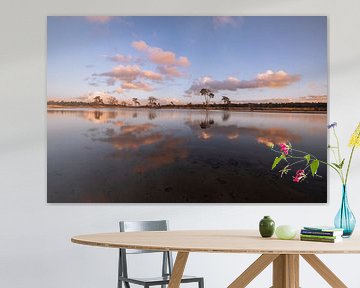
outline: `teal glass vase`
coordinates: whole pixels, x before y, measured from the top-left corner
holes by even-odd
[[[356,224],[356,220],[354,215],[351,210],[348,203],[347,190],[347,189],[346,185],[343,185],[342,192],[342,199],[341,206],[335,218],[334,223],[335,227],[338,228],[342,228],[343,230],[343,238],[347,238],[351,236],[354,230]]]

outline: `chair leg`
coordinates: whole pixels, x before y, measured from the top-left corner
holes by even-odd
[[[204,288],[204,279],[200,279],[198,283],[198,287],[200,288]]]

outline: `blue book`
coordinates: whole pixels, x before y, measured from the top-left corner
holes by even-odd
[[[309,235],[328,236],[339,236],[343,235],[343,230],[342,228],[338,228],[323,226],[316,226],[314,227],[305,227],[301,230],[301,234],[305,235]]]

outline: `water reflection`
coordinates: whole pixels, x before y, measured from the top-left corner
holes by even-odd
[[[199,125],[201,129],[205,129],[209,128],[215,123],[213,119],[209,117],[209,111],[206,111],[205,119],[201,121]]]
[[[93,140],[111,143],[113,147],[118,150],[129,149],[137,149],[142,146],[149,145],[159,142],[163,139],[162,133],[158,132],[150,132],[154,126],[150,124],[144,124],[142,125],[128,125],[122,126],[120,131],[116,131],[115,129],[109,128],[103,133],[105,137],[92,138]]]
[[[223,111],[222,120],[224,122],[228,121],[230,117],[231,114],[230,113],[228,110],[224,110],[226,111]]]
[[[123,108],[118,110],[110,109],[95,110],[88,109],[48,110],[48,202],[221,202],[326,202],[326,170],[323,166],[319,171],[323,179],[308,178],[306,182],[295,185],[288,179],[278,177],[277,172],[270,170],[274,155],[266,146],[283,142],[290,141],[300,148],[315,154],[326,160],[326,115],[315,114],[259,113],[223,111],[144,109]]]
[[[152,109],[150,111],[149,109],[148,116],[149,120],[153,120],[157,117],[156,110]]]

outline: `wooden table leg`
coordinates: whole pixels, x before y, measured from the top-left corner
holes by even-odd
[[[189,252],[178,252],[176,258],[173,269],[168,287],[169,288],[178,288],[180,287],[181,279],[182,279],[186,264],[188,258]]]
[[[263,254],[244,271],[239,277],[228,286],[228,288],[243,288],[245,287],[257,276],[271,263],[280,255],[277,254]]]
[[[347,288],[347,286],[329,269],[316,255],[312,254],[302,254],[301,256],[316,270],[331,287],[338,288]]]
[[[299,288],[299,255],[287,255],[288,257],[289,276],[289,287],[292,288]]]
[[[282,254],[274,260],[273,265],[273,288],[299,288],[299,255],[287,254]]]

